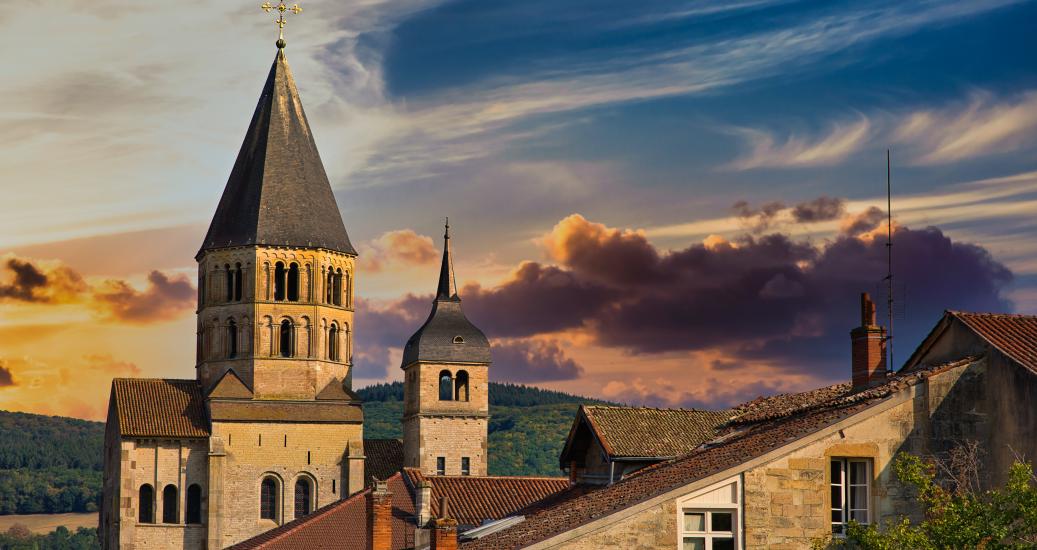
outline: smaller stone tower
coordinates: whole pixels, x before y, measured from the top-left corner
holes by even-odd
[[[488,370],[491,361],[490,346],[484,334],[465,317],[456,288],[452,265],[448,222],[444,237],[444,249],[438,287],[429,318],[407,342],[403,352],[402,368],[405,372],[404,411],[403,421],[405,466],[420,468],[424,474],[469,475],[485,476],[487,472]]]

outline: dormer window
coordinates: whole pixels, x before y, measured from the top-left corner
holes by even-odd
[[[465,342],[464,338],[462,336],[458,335],[453,338],[453,343],[456,344],[464,344]]]

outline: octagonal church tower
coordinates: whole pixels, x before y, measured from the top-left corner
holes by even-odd
[[[453,273],[449,229],[447,224],[444,239],[444,250],[436,295],[429,317],[405,345],[401,366],[405,373],[403,430],[404,436],[404,465],[421,469],[426,475],[487,475],[488,385],[488,371],[491,361],[490,345],[486,337],[463,313]]]
[[[206,400],[211,422],[210,454],[209,537],[219,548],[247,538],[363,488],[362,411],[359,398],[351,391],[353,295],[356,253],[347,234],[281,45],[278,51],[214,217],[198,254],[197,379]]]

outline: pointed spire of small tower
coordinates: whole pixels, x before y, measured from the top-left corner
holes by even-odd
[[[460,299],[457,292],[455,279],[453,270],[451,252],[450,247],[449,218],[446,218],[444,238],[444,247],[440,275],[437,290],[436,300],[446,300],[459,301]]]

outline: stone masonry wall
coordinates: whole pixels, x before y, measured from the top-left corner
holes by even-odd
[[[446,475],[461,475],[461,457],[470,457],[470,475],[487,475],[488,393],[488,369],[487,365],[426,363],[417,363],[406,368],[403,433],[405,465],[420,468],[425,474],[436,474],[436,457],[446,457]],[[462,370],[469,374],[468,400],[439,400],[439,374],[446,369],[455,377]]]
[[[676,515],[676,501],[669,501],[660,505],[652,507],[631,517],[615,523],[578,539],[561,544],[557,548],[568,550],[594,550],[608,548],[631,550],[672,549],[677,548]]]
[[[207,444],[205,440],[135,440],[123,439],[121,447],[122,482],[120,486],[120,514],[119,547],[127,549],[156,548],[200,548],[204,547],[205,529],[202,525],[185,525],[186,495],[188,485],[197,484],[202,488],[202,510],[204,519],[208,483],[206,465]],[[139,524],[139,488],[145,484],[150,484],[155,490],[154,515],[156,524]],[[168,484],[177,487],[178,501],[177,520],[176,524],[163,524],[163,490]]]
[[[294,496],[295,484],[303,476],[315,483],[314,500],[311,505],[312,510],[348,495],[348,463],[346,459],[350,440],[359,443],[363,438],[362,424],[230,422],[214,422],[213,436],[221,441],[226,455],[222,466],[223,500],[221,504],[220,548],[249,538],[295,517]],[[259,518],[259,497],[261,480],[268,475],[277,480],[280,491],[278,522]]]

